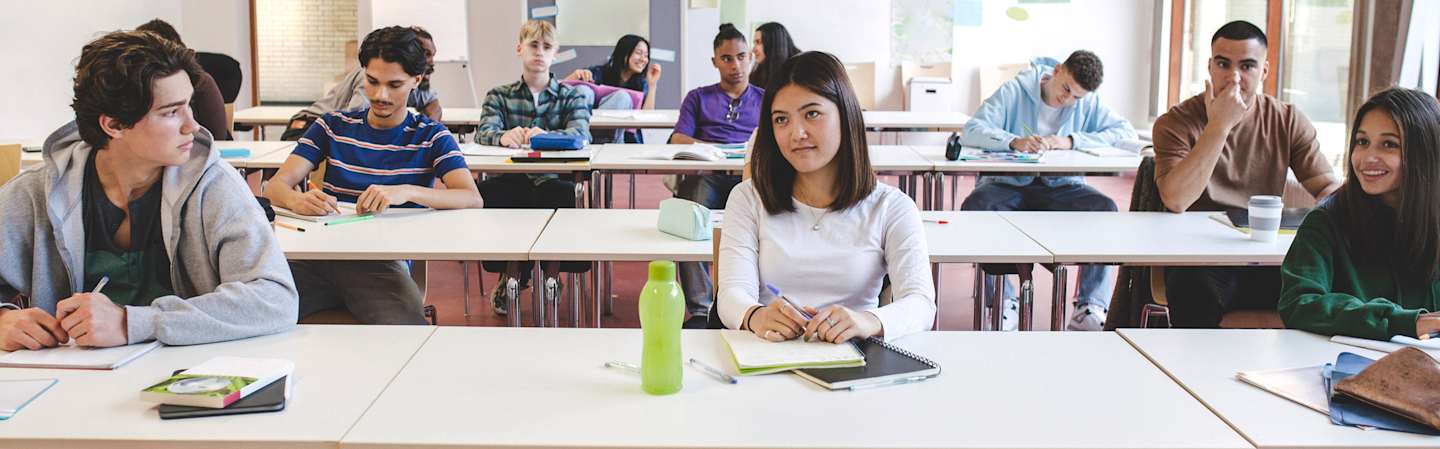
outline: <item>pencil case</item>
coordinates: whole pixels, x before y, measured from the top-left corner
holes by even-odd
[[[679,198],[671,198],[662,201],[659,206],[658,228],[662,232],[692,241],[701,241],[710,240],[712,235],[711,212],[708,208],[695,202]]]
[[[529,143],[532,149],[538,151],[573,150],[579,150],[585,147],[587,142],[583,136],[558,133],[544,133],[530,138]]]

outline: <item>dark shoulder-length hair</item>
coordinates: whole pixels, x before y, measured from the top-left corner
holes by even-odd
[[[802,52],[794,43],[792,38],[787,29],[781,24],[777,22],[768,22],[758,27],[756,31],[762,38],[762,44],[765,60],[756,66],[750,76],[750,84],[763,88],[768,88],[768,82],[774,78],[781,65],[789,59]]]
[[[628,34],[621,37],[616,44],[608,61],[604,66],[604,79],[612,83],[617,87],[622,87],[622,76],[628,64],[628,59],[633,51],[641,43],[645,43],[648,53],[651,48],[649,41],[639,35]],[[646,66],[640,72],[634,75],[643,77],[649,68],[649,61]]]
[[[838,110],[841,138],[833,163],[837,164],[835,199],[828,209],[840,212],[859,203],[875,189],[877,182],[869,160],[863,118],[859,103],[843,65],[835,56],[823,52],[813,51],[799,54],[785,62],[780,68],[771,86],[765,93],[753,152],[752,181],[760,196],[766,211],[772,215],[795,210],[792,199],[796,171],[780,152],[771,117],[773,103],[778,92],[788,86],[795,86],[815,93],[834,103]]]
[[[1356,256],[1369,263],[1392,262],[1394,267],[1403,277],[1413,281],[1431,281],[1440,269],[1440,179],[1440,111],[1440,101],[1424,92],[1401,88],[1392,88],[1372,96],[1357,110],[1351,130],[1351,142],[1345,156],[1349,175],[1342,188],[1323,205],[1336,219],[1342,239]],[[1371,111],[1388,113],[1401,133],[1402,157],[1401,203],[1395,211],[1390,212],[1380,199],[1363,191],[1351,160],[1355,145],[1355,135],[1363,118]]]

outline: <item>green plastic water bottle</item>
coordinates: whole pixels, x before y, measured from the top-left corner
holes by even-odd
[[[653,395],[666,395],[678,392],[682,387],[682,367],[680,333],[683,321],[684,309],[683,293],[675,279],[675,264],[670,261],[652,261],[649,265],[649,277],[641,292],[638,305],[643,337],[643,347],[641,373],[643,391]]]

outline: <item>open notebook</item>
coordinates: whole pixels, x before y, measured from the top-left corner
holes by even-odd
[[[849,344],[834,344],[826,342],[806,342],[798,339],[781,342],[771,342],[763,339],[748,331],[740,330],[722,330],[720,335],[730,349],[737,367],[737,372],[742,375],[756,375],[787,371],[799,368],[837,368],[863,366],[866,362],[864,356],[856,346]]]
[[[303,215],[279,206],[273,207],[277,216],[290,218],[308,222],[326,224],[353,221],[373,217],[409,214],[433,211],[429,208],[407,208],[391,207],[381,214],[371,213],[360,214],[356,212],[355,203],[341,202],[337,205],[341,213],[321,216],[315,216]]]
[[[73,344],[38,350],[23,350],[11,352],[0,357],[0,367],[27,368],[90,369],[106,370],[115,369],[161,346],[157,340],[145,343],[107,348],[93,348],[74,346]]]

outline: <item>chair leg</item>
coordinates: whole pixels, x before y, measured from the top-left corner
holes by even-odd
[[[940,264],[936,263],[931,264],[932,277],[934,285],[935,299],[935,317],[932,323],[932,330],[939,330],[939,325],[941,301],[941,289]]]
[[[1052,306],[1051,331],[1063,331],[1067,314],[1067,294],[1066,285],[1068,282],[1068,271],[1065,265],[1057,264],[1052,271],[1054,282],[1052,296]]]
[[[511,277],[506,277],[505,295],[508,305],[507,309],[512,327],[522,327],[519,306],[519,288],[518,279]]]
[[[1003,319],[1005,307],[1004,285],[1005,281],[1004,276],[994,275],[987,275],[992,281],[993,291],[989,292],[993,295],[990,299],[991,305],[990,318],[992,330],[999,331],[1004,331]]]
[[[464,315],[467,319],[471,316],[470,301],[471,294],[470,285],[470,280],[468,276],[470,261],[462,261],[461,263],[463,284],[463,307]]]
[[[1019,267],[1018,276],[1020,280],[1019,311],[1019,329],[1025,331],[1029,331],[1033,329],[1033,278],[1030,264],[1025,264]]]
[[[583,285],[581,282],[581,275],[578,273],[570,273],[569,278],[571,289],[571,313],[572,327],[579,328],[581,321],[581,292]]]

